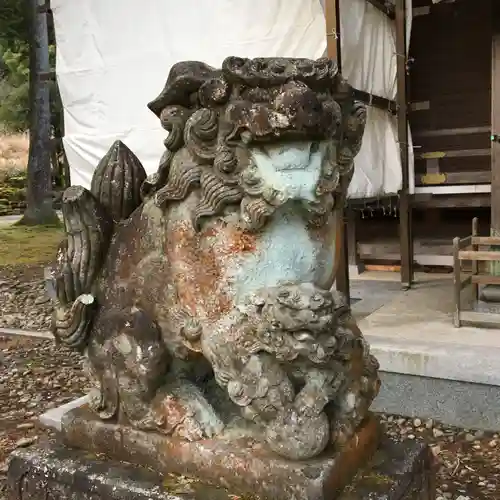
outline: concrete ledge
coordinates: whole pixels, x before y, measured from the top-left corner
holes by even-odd
[[[374,411],[411,417],[431,418],[452,426],[469,429],[477,429],[496,432],[500,430],[500,414],[499,410],[500,394],[500,387],[456,381],[437,379],[393,373],[381,372],[382,386],[381,392],[372,407]]]
[[[61,431],[62,427],[62,418],[70,411],[88,404],[93,396],[92,392],[84,396],[76,399],[58,407],[51,409],[39,416],[39,421],[44,427],[53,429],[57,431]]]
[[[500,348],[494,345],[488,346],[456,343],[451,340],[447,343],[424,340],[419,342],[405,338],[383,337],[365,334],[366,339],[370,343],[373,353],[380,362],[381,370],[387,372],[417,376],[490,385],[500,386]],[[496,330],[493,335],[500,335]]]
[[[38,331],[26,330],[16,329],[4,328],[0,327],[0,335],[15,336],[24,336],[37,338],[50,339],[54,339],[53,334],[49,331]]]
[[[449,275],[423,280],[410,290],[389,295],[389,286],[382,282],[358,282],[358,287],[362,300],[353,306],[353,312],[373,297],[383,297],[385,303],[359,321],[360,328],[381,365],[382,391],[374,406],[374,410],[411,417],[429,417],[453,426],[496,431],[500,431],[500,330],[465,326],[459,329],[453,326],[454,303],[452,281]],[[464,297],[464,308],[470,301],[471,297]]]
[[[432,418],[452,426],[496,432],[500,430],[500,350],[497,346],[467,345],[450,342],[417,341],[403,338],[399,339],[367,334],[366,338],[370,344],[372,352],[380,362],[382,385],[381,392],[372,407],[374,411],[411,417]]]

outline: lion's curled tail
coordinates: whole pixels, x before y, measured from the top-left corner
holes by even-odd
[[[115,224],[128,218],[141,203],[140,188],[146,177],[146,172],[137,157],[121,141],[116,141],[100,162],[93,175],[90,191],[80,186],[71,186],[65,190],[62,200],[62,208],[66,237],[59,248],[55,265],[47,269],[45,277],[49,294],[56,304],[52,325],[52,331],[56,340],[72,348],[81,349],[85,347],[91,330],[92,320],[97,304],[95,296],[96,283],[107,255]]]

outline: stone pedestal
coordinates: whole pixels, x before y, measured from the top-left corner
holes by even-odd
[[[299,461],[288,460],[272,452],[243,428],[233,427],[216,438],[192,442],[151,432],[145,432],[99,419],[84,406],[64,413],[61,417],[57,442],[15,451],[9,466],[9,500],[123,500],[206,500],[378,500],[433,500],[435,491],[432,453],[427,446],[416,443],[397,444],[385,438],[376,416],[369,415],[351,441],[340,451],[328,450],[314,459]]]
[[[314,459],[299,461],[287,460],[270,451],[268,447],[252,437],[244,428],[234,427],[216,438],[190,442],[185,440],[102,421],[84,407],[69,412],[62,418],[62,434],[65,445],[96,454],[104,454],[112,460],[120,460],[151,468],[162,474],[176,474],[188,476],[245,495],[255,494],[260,498],[271,498],[275,500],[287,500],[291,499],[316,500],[323,499],[326,491],[333,495],[344,488],[377,449],[380,439],[380,428],[377,419],[371,416],[364,422],[349,443],[339,452],[331,450]]]
[[[433,479],[432,458],[428,448],[424,445],[413,442],[399,445],[385,440],[372,458],[356,475],[354,479],[340,492],[331,491],[326,484],[324,491],[316,490],[315,496],[307,495],[304,491],[290,492],[292,477],[287,483],[283,475],[268,482],[269,496],[256,495],[219,487],[180,475],[160,474],[149,469],[96,456],[80,450],[73,450],[61,445],[54,445],[18,450],[12,455],[8,473],[8,500],[237,500],[271,500],[277,498],[286,498],[290,500],[318,499],[333,500],[431,500],[435,498]],[[237,473],[251,479],[253,471],[248,468]],[[307,471],[306,467],[298,465],[298,470]],[[255,488],[263,490],[262,485],[254,484]],[[322,478],[316,478],[320,484]]]

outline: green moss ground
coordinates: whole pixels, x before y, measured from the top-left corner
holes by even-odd
[[[15,226],[17,225],[3,226],[0,225],[0,266],[44,264],[50,262],[55,258],[58,245],[63,237],[63,229],[59,227],[45,226]]]

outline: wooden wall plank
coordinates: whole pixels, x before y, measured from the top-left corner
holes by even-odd
[[[430,14],[414,18],[411,45],[410,100],[415,103],[428,102],[428,108],[410,112],[411,129],[415,138],[416,154],[426,151],[469,150],[491,148],[489,140],[491,124],[491,65],[492,7],[498,0],[483,0],[476,2],[460,1],[462,2],[432,4],[429,0],[414,3],[414,7],[430,6]],[[477,161],[471,159],[456,161],[449,158],[440,162],[440,172],[453,172],[490,171],[490,160],[477,157]],[[416,160],[416,174],[425,172],[425,164]],[[455,131],[452,135],[445,131]]]

